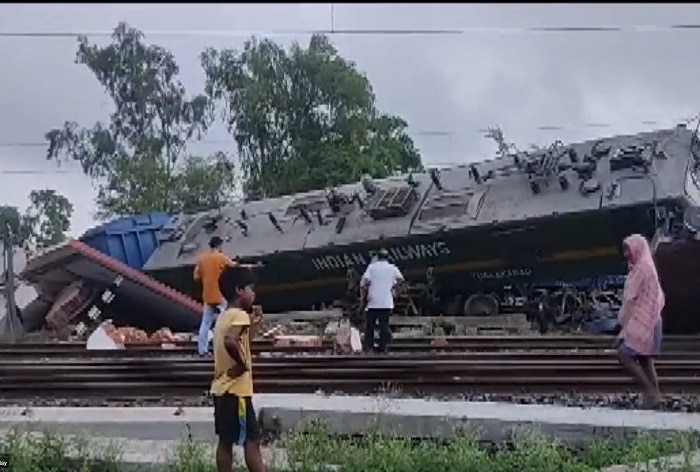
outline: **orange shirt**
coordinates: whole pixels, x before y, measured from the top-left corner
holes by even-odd
[[[201,257],[195,268],[194,275],[195,280],[201,280],[203,288],[202,297],[203,303],[217,305],[223,302],[224,298],[219,287],[219,277],[227,266],[235,266],[236,263],[219,251],[211,251]]]

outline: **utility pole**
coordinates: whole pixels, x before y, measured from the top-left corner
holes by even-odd
[[[4,296],[6,305],[5,316],[0,322],[0,337],[5,341],[13,342],[21,338],[24,333],[24,328],[18,316],[15,298],[14,257],[14,253],[10,235],[12,234],[8,223],[3,229],[2,240],[3,271],[0,281],[3,285],[4,291]]]

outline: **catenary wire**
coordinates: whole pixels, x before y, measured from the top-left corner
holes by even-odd
[[[414,132],[409,130],[409,134],[412,136],[446,138],[457,136],[471,136],[475,134],[483,134],[488,131],[488,127],[483,127],[470,132],[463,132],[451,130],[423,130]],[[533,127],[533,131],[563,131],[577,129],[583,129],[610,128],[616,125],[610,123],[580,123],[582,124],[559,125],[550,125],[544,124]],[[0,148],[44,148],[49,145],[49,141],[0,141]],[[651,120],[643,120],[637,123],[642,126],[665,125],[669,125],[683,123],[688,124],[696,120],[700,115],[696,115],[689,118],[679,118],[673,121],[667,119]],[[202,139],[192,141],[187,145],[212,144],[226,144],[231,145],[235,142],[231,139]]]
[[[176,38],[209,37],[289,36],[294,36],[320,34],[332,36],[428,36],[482,34],[563,34],[586,33],[592,34],[603,33],[630,33],[691,32],[700,30],[700,24],[690,23],[686,24],[644,25],[589,25],[497,27],[424,28],[368,29],[352,29],[336,28],[332,24],[330,28],[308,29],[232,30],[144,30],[144,35]],[[80,36],[93,37],[111,37],[114,31],[104,30],[42,31],[22,31],[0,31],[0,37],[9,38],[49,38],[53,39],[64,38],[76,38]]]
[[[45,170],[37,169],[0,169],[0,175],[35,175],[58,174],[82,174],[80,170],[49,169]],[[612,127],[612,124],[600,123],[584,123],[584,124],[565,127],[563,126],[539,126],[534,129],[546,131],[557,131],[575,128],[605,128]],[[31,148],[48,146],[48,142],[0,142],[0,148],[7,147],[27,147]],[[451,131],[425,131],[412,134],[417,135],[439,137],[449,137],[461,134],[463,135],[468,133],[459,133]],[[673,121],[676,124],[683,123],[687,125],[697,120],[700,125],[700,113],[689,118],[684,118]],[[205,140],[195,141],[187,144],[209,143],[224,144],[234,144],[229,140]],[[639,123],[643,125],[657,125],[665,120],[658,121],[654,120],[646,120]],[[446,163],[431,163],[431,166],[440,167],[455,165],[460,163],[448,162]],[[484,134],[488,129],[480,129],[475,132]]]

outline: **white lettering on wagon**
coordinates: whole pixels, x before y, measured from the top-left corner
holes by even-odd
[[[389,254],[389,259],[393,262],[400,262],[431,259],[452,254],[449,248],[445,241],[433,241],[435,242],[408,245],[392,246],[386,247]],[[315,269],[321,271],[327,271],[343,269],[358,266],[367,266],[376,254],[377,250],[362,252],[350,252],[313,258],[312,263]]]
[[[495,271],[484,271],[474,272],[471,274],[474,279],[479,281],[484,280],[497,280],[516,277],[530,277],[532,274],[532,270],[528,268],[513,268],[511,269],[506,269]]]

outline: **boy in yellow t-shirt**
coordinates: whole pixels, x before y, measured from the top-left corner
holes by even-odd
[[[214,329],[213,338],[214,360],[214,377],[211,387],[214,400],[215,431],[219,439],[216,454],[217,472],[231,472],[233,465],[233,445],[243,446],[246,465],[250,472],[265,472],[260,446],[261,436],[252,402],[253,388],[251,354],[251,341],[255,335],[254,331],[263,316],[259,309],[251,322],[249,313],[253,310],[255,295],[252,274],[247,268],[225,268],[220,280],[221,291],[228,301],[228,309],[218,317]]]

